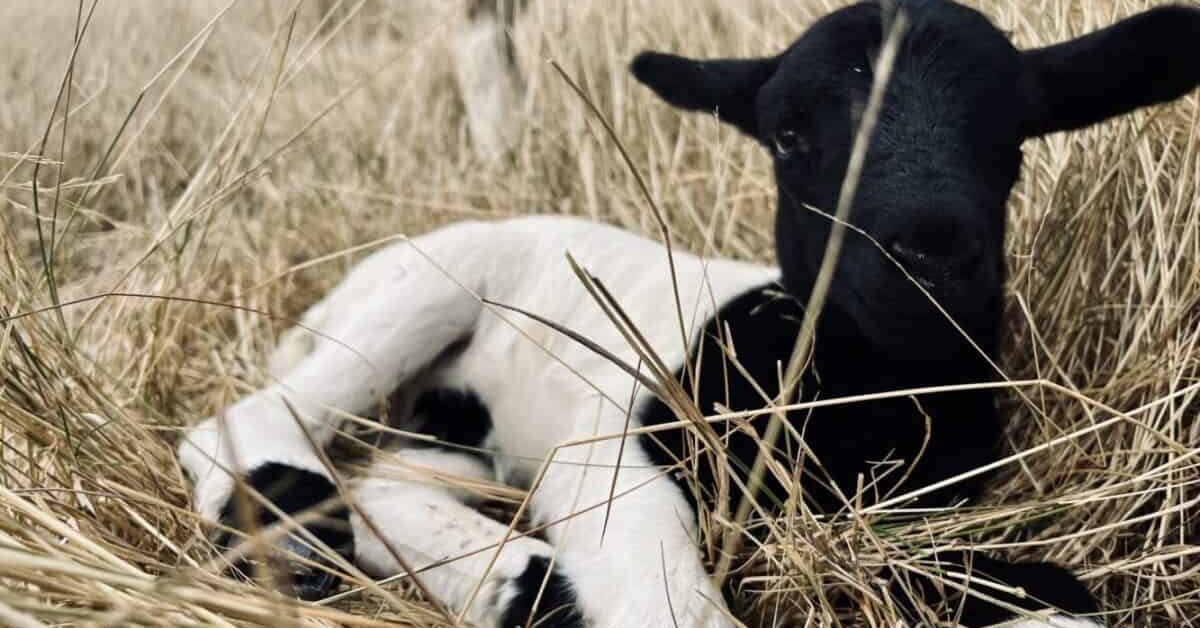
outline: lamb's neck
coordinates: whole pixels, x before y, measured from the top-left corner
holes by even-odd
[[[918,387],[992,380],[999,377],[995,369],[997,336],[999,317],[980,326],[985,329],[964,336],[947,324],[947,339],[940,346],[926,350],[892,350],[867,336],[850,315],[831,302],[827,302],[819,317],[816,329],[813,361],[818,377],[827,382],[852,383],[870,383],[870,387],[877,389],[881,386]],[[789,291],[803,305],[807,303],[808,292]]]

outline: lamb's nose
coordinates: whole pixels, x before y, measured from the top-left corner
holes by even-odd
[[[929,279],[968,277],[975,271],[982,256],[983,245],[981,237],[955,217],[924,217],[913,221],[897,232],[885,243],[890,254],[910,272],[918,276]]]

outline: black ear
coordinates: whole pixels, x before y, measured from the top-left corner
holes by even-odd
[[[1177,6],[1167,6],[1147,11],[1104,29],[1064,43],[1023,53],[1031,83],[1031,111],[1027,132],[1030,136],[1083,127],[1141,107],[1171,100],[1186,94],[1200,82],[1200,9]]]
[[[777,66],[777,59],[732,59],[698,60],[656,52],[642,52],[632,61],[631,70],[635,77],[671,105],[687,110],[714,113],[723,121],[731,124],[750,136],[757,136],[756,97],[760,88],[773,74]]]

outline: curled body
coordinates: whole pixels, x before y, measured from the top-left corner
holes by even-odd
[[[392,453],[352,484],[362,514],[345,512],[353,526],[353,560],[381,578],[402,571],[386,547],[389,542],[419,570],[456,558],[419,576],[453,609],[472,603],[467,616],[491,626],[530,595],[522,586],[560,580],[575,615],[588,618],[588,626],[663,626],[676,619],[690,626],[733,626],[699,549],[694,487],[711,487],[713,478],[703,465],[694,483],[681,477],[693,467],[679,464],[691,449],[679,428],[622,440],[626,428],[678,420],[613,361],[547,325],[489,302],[520,308],[587,337],[627,364],[638,364],[638,355],[567,264],[568,253],[607,287],[659,358],[686,382],[685,359],[697,370],[701,405],[753,411],[773,392],[768,374],[782,370],[793,348],[802,306],[780,286],[778,268],[676,253],[671,266],[666,249],[652,240],[601,224],[566,217],[528,217],[492,223],[461,223],[391,246],[365,259],[284,338],[272,363],[278,381],[193,429],[180,451],[184,467],[193,471],[201,514],[218,520],[233,491],[233,458],[217,429],[224,424],[242,469],[281,464],[307,473],[297,481],[324,486],[328,497],[337,491],[302,428],[323,445],[332,438],[341,412],[367,414],[384,393],[396,403],[402,426],[438,437],[435,445],[416,444]],[[816,506],[833,511],[857,500],[855,485],[866,475],[866,502],[893,491],[902,475],[907,489],[968,470],[994,456],[999,430],[989,392],[979,391],[829,408],[788,417],[832,474],[789,486],[769,481],[775,499],[806,490]],[[816,371],[828,360],[831,370],[801,387],[806,399],[876,392],[919,380],[929,383],[928,364],[901,365],[872,356],[865,342],[828,323],[817,342]],[[472,509],[476,498],[433,481],[439,474],[500,482],[531,489],[532,524],[545,527],[546,541],[523,538],[506,547],[490,571],[487,563],[507,528]],[[756,440],[725,423],[716,426],[738,469],[752,466]],[[924,454],[909,474],[905,449],[924,441]],[[383,542],[362,519],[363,513],[395,537]],[[262,493],[285,480],[269,474],[256,480]],[[929,413],[939,416],[927,434],[923,426]],[[767,416],[748,422],[761,433]],[[959,369],[954,384],[973,375]],[[914,381],[903,373],[924,373]]]
[[[682,365],[688,346],[714,313],[714,306],[777,279],[778,269],[724,260],[706,260],[684,253],[674,256],[675,283],[665,250],[655,242],[612,227],[572,218],[530,217],[495,223],[462,223],[388,247],[365,260],[337,288],[302,317],[304,326],[286,334],[280,349],[289,360],[276,359],[277,383],[229,408],[223,419],[234,443],[272,443],[271,447],[252,446],[238,452],[241,467],[280,462],[322,477],[328,475],[283,400],[288,399],[313,437],[327,443],[339,418],[333,409],[366,414],[382,394],[401,401],[396,409],[414,429],[447,430],[439,448],[415,447],[379,464],[392,468],[410,462],[419,467],[529,487],[546,460],[550,462],[530,500],[534,524],[550,524],[545,545],[528,556],[553,556],[586,616],[603,626],[661,625],[646,616],[648,606],[666,612],[664,577],[658,556],[665,556],[669,585],[680,613],[695,613],[722,597],[709,586],[701,597],[693,589],[708,582],[696,545],[695,514],[683,491],[634,438],[557,448],[561,443],[623,433],[627,417],[648,405],[647,394],[615,363],[540,322],[484,303],[484,299],[526,310],[583,334],[629,364],[637,364],[637,355],[565,262],[568,252],[606,284],[664,363]],[[380,526],[397,530],[399,545],[432,562],[498,543],[506,526],[486,521],[457,497],[427,486],[408,494],[388,490],[390,472],[361,484],[363,507],[379,506]],[[233,478],[206,461],[211,456],[229,465],[215,419],[194,429],[180,451],[185,467],[196,471],[200,512],[216,520],[233,489]],[[455,526],[481,525],[444,553],[410,546],[426,534],[396,524],[440,501],[455,505]],[[382,576],[397,571],[381,544],[358,540],[366,530],[355,526],[357,560]],[[464,605],[474,581],[451,564],[453,588],[467,588],[451,601]],[[607,502],[619,449],[623,450],[617,491],[603,536]],[[630,580],[639,582],[640,601],[612,587]],[[677,286],[685,311],[682,327],[673,302],[672,285]],[[487,417],[470,430],[454,429],[468,415]],[[499,613],[482,596],[475,603],[483,617]],[[462,396],[477,399],[481,408],[463,414]],[[504,554],[523,549],[519,542]]]
[[[761,409],[775,401],[821,261],[854,136],[874,81],[874,61],[900,13],[908,23],[848,218],[854,227],[832,279],[798,394],[808,401],[993,380],[1001,328],[1006,200],[1020,172],[1022,141],[1047,133],[1074,129],[1188,93],[1200,80],[1200,9],[1165,6],[1072,41],[1020,51],[980,13],[948,0],[853,3],[818,20],[785,51],[763,58],[698,60],[649,51],[633,59],[632,74],[669,104],[687,110],[714,113],[771,152],[778,191],[775,239],[777,267],[699,257],[620,229],[578,219],[547,217],[461,223],[391,245],[364,260],[284,336],[271,363],[274,381],[189,431],[179,448],[180,462],[195,482],[195,508],[208,519],[239,527],[250,517],[265,525],[339,497],[347,503],[286,536],[278,545],[303,559],[290,580],[301,597],[323,597],[351,561],[376,576],[413,570],[424,589],[443,606],[474,625],[499,628],[524,625],[565,628],[717,628],[738,625],[708,571],[696,516],[729,507],[716,486],[744,479],[760,455],[766,417],[713,423],[714,439],[703,440],[620,364],[679,381],[702,412]],[[772,506],[794,499],[830,515],[956,477],[996,459],[1002,426],[989,391],[960,389],[789,412],[758,501]],[[950,594],[953,620],[965,626],[1102,626],[1101,606],[1067,569],[1044,562],[1012,563],[952,550],[933,557],[950,579],[992,580],[1024,593]],[[346,416],[371,414],[386,399],[402,425],[431,438],[407,440],[347,484],[336,481],[321,454]],[[528,515],[545,537],[513,536],[509,525],[479,513],[480,497],[447,479],[501,482],[529,490]],[[636,350],[568,264],[568,254],[608,290],[653,358]],[[948,595],[936,582],[897,579],[891,590],[916,622]],[[951,505],[977,498],[987,476],[975,476],[910,499],[909,505]],[[490,159],[512,134],[477,131],[500,117],[495,106],[469,123]],[[274,507],[246,514],[232,498],[238,477]],[[729,476],[706,462],[709,452],[728,462]],[[503,103],[492,89],[479,89],[490,104]],[[504,43],[492,30],[488,47]]]

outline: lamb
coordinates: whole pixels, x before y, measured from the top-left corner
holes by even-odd
[[[722,473],[744,482],[762,448],[733,422],[714,423],[707,437],[681,427],[677,405],[654,396],[630,371],[664,369],[705,409],[757,410],[776,398],[831,227],[827,212],[835,206],[884,35],[898,10],[909,24],[863,169],[848,236],[817,327],[811,358],[798,388],[801,400],[830,399],[875,392],[990,381],[1000,334],[1006,199],[1018,176],[1024,139],[1076,128],[1184,95],[1200,82],[1200,9],[1177,7],[1154,9],[1082,38],[1020,52],[982,14],[949,0],[854,3],[819,20],[780,55],[755,59],[694,60],[656,52],[641,53],[632,63],[633,75],[672,106],[715,114],[772,152],[777,186],[777,268],[674,252],[636,234],[578,219],[537,216],[494,222],[462,222],[383,249],[362,262],[285,335],[271,365],[277,380],[192,429],[179,446],[180,461],[195,483],[194,506],[204,518],[234,527],[273,525],[284,513],[305,522],[278,544],[304,560],[292,563],[291,586],[302,598],[324,597],[351,563],[378,577],[409,571],[437,602],[475,626],[724,627],[736,625],[698,550],[698,503],[720,506]],[[796,473],[766,476],[757,501],[768,505],[795,495],[828,514],[936,484],[996,459],[1002,427],[990,391],[966,389],[791,412],[773,459]],[[1028,599],[963,597],[958,621],[964,625],[1099,626],[1099,606],[1083,585],[1062,568],[1048,563],[1006,563],[979,555],[946,552],[939,561],[1030,592]],[[406,427],[437,439],[407,441],[347,485],[333,476],[324,452],[346,414],[367,414],[386,399]],[[530,489],[529,514],[546,539],[511,535],[509,527],[477,512],[477,497],[438,478],[495,480]],[[619,305],[640,336],[631,343],[563,257],[567,252]],[[974,477],[914,496],[913,505],[948,504],[977,497],[984,479]],[[274,508],[239,509],[235,475]],[[710,464],[709,447],[721,447],[734,463],[727,472]],[[303,513],[340,497],[345,500],[314,520]],[[630,417],[638,437],[594,439],[624,433]],[[761,435],[770,416],[748,419]]]

